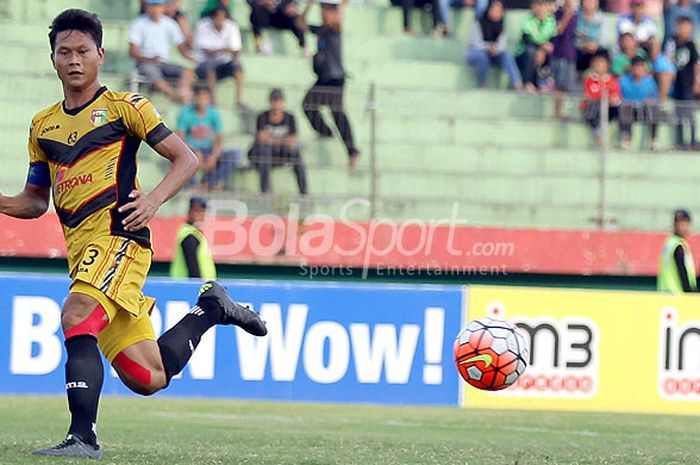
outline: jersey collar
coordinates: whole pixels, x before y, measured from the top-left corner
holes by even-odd
[[[68,110],[65,105],[65,99],[62,103],[63,110],[67,115],[74,116],[79,113],[90,105],[105,92],[108,90],[106,86],[102,86],[89,101],[82,105],[78,107]]]

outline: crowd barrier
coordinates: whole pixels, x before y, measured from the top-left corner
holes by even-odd
[[[240,280],[225,282],[238,300],[259,310],[270,328],[268,337],[256,339],[232,327],[218,327],[208,331],[187,367],[162,395],[303,401],[464,406],[471,408],[491,408],[700,414],[700,296],[677,296],[649,293],[468,286],[439,286],[344,283],[318,283]],[[62,394],[64,353],[60,325],[60,309],[70,281],[54,275],[0,274],[0,394]],[[531,344],[531,360],[527,372],[512,388],[495,394],[467,387],[459,379],[452,360],[453,340],[466,321],[487,316],[507,319],[519,326]],[[159,300],[151,316],[156,335],[177,322],[193,305],[199,283],[151,279],[144,290]],[[108,395],[129,393],[109,369],[104,390]]]

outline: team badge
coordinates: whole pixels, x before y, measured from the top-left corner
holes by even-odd
[[[98,127],[102,125],[106,122],[108,111],[106,108],[97,108],[92,110],[90,117],[90,121],[92,125]]]

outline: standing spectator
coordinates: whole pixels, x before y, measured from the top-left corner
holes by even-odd
[[[194,103],[181,109],[177,121],[177,134],[186,141],[200,160],[200,169],[203,174],[199,185],[195,183],[195,187],[203,187],[209,190],[219,190],[234,170],[241,154],[235,150],[223,150],[223,140],[221,116],[212,102],[210,89],[204,85],[200,85],[195,88]]]
[[[233,77],[236,83],[236,104],[238,108],[245,109],[246,107],[242,100],[243,90],[243,71],[240,62],[241,40],[240,31],[238,25],[228,18],[226,7],[219,5],[212,10],[209,16],[201,20],[196,27],[195,36],[195,57],[197,64],[196,72],[199,79],[206,79],[208,85],[212,90],[218,80]]]
[[[565,93],[575,92],[577,85],[576,60],[575,33],[577,27],[578,15],[573,0],[565,0],[562,8],[558,9],[555,15],[557,23],[557,35],[552,39],[553,49],[551,60],[551,67],[555,85],[555,117],[559,120],[562,116],[562,111],[563,97]]]
[[[671,0],[664,0],[663,12],[664,26],[664,39],[663,43],[666,44],[668,40],[672,40],[676,34],[676,26],[679,18],[686,17],[692,21],[693,29],[691,37],[694,37],[698,27],[699,19],[696,3],[689,0],[679,0],[675,3],[672,3]]]
[[[170,277],[176,279],[195,278],[205,280],[215,280],[217,276],[216,267],[205,236],[201,230],[206,217],[207,203],[205,198],[195,196],[190,199],[186,223],[181,226],[177,232],[173,258],[170,267]]]
[[[471,28],[466,59],[468,63],[476,68],[479,86],[485,88],[490,64],[499,65],[508,75],[511,84],[516,90],[523,87],[522,77],[513,57],[507,48],[507,37],[504,26],[504,6],[501,0],[491,0],[486,12],[480,17],[476,18]]]
[[[249,0],[252,9],[250,19],[254,34],[256,51],[259,53],[263,52],[267,53],[271,51],[268,46],[263,49],[262,40],[262,31],[266,28],[272,28],[291,31],[297,39],[303,54],[306,55],[306,45],[304,32],[299,23],[299,15],[296,0]]]
[[[531,11],[521,27],[522,35],[521,41],[516,50],[516,60],[526,87],[529,91],[534,91],[538,86],[538,73],[540,69],[546,62],[553,49],[551,41],[557,34],[557,22],[551,10],[548,0],[532,0]]]
[[[186,14],[179,9],[180,5],[180,0],[166,0],[165,3],[164,14],[174,20],[179,26],[185,37],[188,47],[192,48],[193,35],[190,26],[189,20]]]
[[[632,59],[630,71],[619,79],[619,83],[623,100],[619,113],[621,146],[625,151],[631,147],[631,128],[633,122],[644,122],[650,128],[650,145],[652,150],[656,150],[656,139],[657,127],[660,117],[660,110],[658,100],[658,87],[655,80],[649,75],[646,60],[637,56]]]
[[[697,90],[696,80],[700,74],[698,59],[698,53],[692,39],[693,24],[691,18],[681,17],[677,20],[676,29],[676,36],[669,42],[668,53],[672,55],[677,71],[676,80],[673,90],[673,98],[675,102],[676,124],[676,148],[681,150],[688,149],[695,149],[696,143],[695,118],[696,99],[695,95]],[[685,144],[684,129],[685,125],[689,126],[690,134],[689,144]]]
[[[309,30],[318,37],[318,50],[313,59],[313,69],[317,77],[317,81],[306,95],[303,101],[304,112],[316,132],[322,137],[332,137],[332,130],[325,122],[320,112],[320,106],[329,106],[336,125],[348,152],[350,169],[354,169],[360,153],[355,145],[349,120],[344,112],[343,99],[344,86],[346,74],[342,63],[341,44],[341,34],[343,11],[345,4],[345,0],[340,4],[321,3],[322,26],[309,26]],[[305,18],[313,2],[309,2],[302,15],[305,25]]]
[[[131,58],[135,60],[138,72],[150,80],[155,89],[183,103],[187,103],[191,97],[191,84],[195,74],[192,69],[182,67],[168,62],[171,45],[176,45],[181,54],[190,61],[194,61],[187,49],[185,38],[177,23],[163,14],[164,0],[147,0],[146,14],[138,17],[132,24],[128,35],[129,39],[129,53]],[[166,79],[178,79],[178,91],[174,89]]]
[[[600,147],[608,142],[603,139],[600,125],[601,115],[601,109],[603,98],[607,99],[608,105],[608,121],[618,118],[618,109],[621,103],[621,94],[619,84],[615,76],[609,73],[609,60],[606,53],[599,52],[591,59],[591,69],[584,81],[583,86],[585,100],[582,102],[584,113],[584,117],[587,122],[594,130],[596,142]]]
[[[698,292],[695,265],[690,247],[687,241],[691,230],[691,216],[687,210],[680,209],[674,213],[673,234],[668,237],[664,243],[662,252],[659,261],[659,269],[657,279],[657,291],[676,293]]]
[[[283,92],[279,89],[272,89],[269,99],[270,109],[260,114],[257,119],[257,128],[256,139],[249,152],[249,158],[252,164],[259,171],[261,192],[266,193],[271,192],[270,179],[270,172],[272,168],[291,164],[296,177],[299,191],[302,196],[308,193],[305,168],[300,152],[295,119],[292,114],[285,111]]]
[[[607,34],[607,30],[603,15],[599,8],[599,0],[583,0],[581,6],[578,18],[576,31],[575,44],[577,52],[577,71],[582,72],[589,68],[591,59],[597,52],[603,51],[608,43]]]

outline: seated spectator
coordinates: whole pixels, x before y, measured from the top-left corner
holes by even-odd
[[[212,11],[218,6],[224,6],[227,11],[227,15],[229,19],[233,18],[234,1],[230,0],[207,0],[206,4],[202,9],[200,13],[200,19],[203,19],[211,15]]]
[[[583,83],[583,88],[585,100],[581,103],[585,121],[594,129],[596,143],[600,146],[608,143],[603,138],[603,136],[600,125],[601,115],[601,102],[605,99],[608,103],[608,121],[616,119],[618,115],[618,109],[621,103],[621,94],[619,84],[615,76],[609,73],[609,60],[606,53],[599,52],[591,59],[591,68]]]
[[[272,51],[267,46],[264,51],[261,38],[263,29],[268,28],[272,28],[291,31],[297,39],[303,54],[307,55],[305,37],[304,32],[300,26],[299,21],[299,15],[296,0],[248,0],[252,8],[250,20],[254,34],[256,51],[259,53],[263,52],[268,53]]]
[[[675,77],[675,67],[664,53],[657,53],[654,59],[644,48],[641,48],[631,33],[623,33],[620,37],[619,44],[620,52],[615,58],[612,65],[612,73],[618,76],[628,73],[632,58],[636,56],[643,58],[647,62],[648,66],[654,73],[659,89],[659,97],[660,103],[665,102],[672,84]]]
[[[671,56],[678,70],[672,96],[675,102],[676,124],[676,148],[680,150],[691,149],[696,150],[695,112],[696,106],[696,95],[698,91],[697,79],[700,74],[698,53],[693,41],[693,24],[691,18],[681,17],[676,22],[676,36],[668,43],[667,51]],[[689,126],[690,140],[686,145],[684,134],[684,126]]]
[[[649,74],[646,61],[642,57],[635,56],[631,62],[630,71],[619,79],[619,83],[623,101],[619,112],[620,134],[620,146],[627,151],[631,146],[631,129],[633,121],[646,123],[650,130],[650,146],[652,150],[656,150],[656,140],[657,126],[660,119],[660,112],[658,96],[658,87],[655,80]]]
[[[257,119],[257,130],[256,139],[248,154],[252,165],[259,171],[261,192],[266,193],[271,193],[270,176],[271,168],[289,165],[291,164],[295,174],[300,194],[307,195],[307,190],[305,166],[301,157],[296,127],[295,119],[292,114],[285,111],[283,92],[279,89],[272,89],[269,97],[270,109],[260,114]]]
[[[212,104],[211,91],[207,86],[200,85],[195,88],[194,99],[194,104],[183,107],[178,116],[177,123],[177,134],[185,140],[200,160],[200,169],[203,178],[198,182],[194,178],[193,183],[196,188],[205,188],[209,190],[220,190],[233,172],[237,165],[241,155],[238,150],[224,150],[221,117],[216,107]]]
[[[239,58],[241,49],[241,40],[240,31],[237,24],[228,18],[227,10],[223,5],[219,5],[211,11],[210,15],[199,22],[196,28],[194,41],[195,49],[195,57],[197,64],[196,72],[199,79],[206,80],[209,87],[213,89],[217,81],[231,77],[235,79],[236,85],[236,105],[240,108],[247,108],[242,100],[243,90],[243,73]]]
[[[645,15],[645,5],[644,0],[632,0],[631,5],[631,13],[619,16],[617,27],[618,37],[626,33],[630,33],[639,44],[646,48],[648,44],[656,39],[658,34],[658,28],[653,19]]]
[[[608,43],[607,36],[607,30],[603,15],[599,8],[599,0],[583,0],[581,4],[581,9],[579,13],[576,31],[575,43],[577,55],[577,71],[582,72],[589,68],[591,59],[597,52],[604,51]]]
[[[574,42],[578,19],[578,15],[573,0],[565,0],[563,6],[556,11],[555,18],[557,22],[557,35],[552,39],[553,49],[550,65],[554,79],[555,91],[555,117],[558,119],[562,118],[562,113],[563,97],[565,93],[575,92],[577,87],[576,56],[576,50]]]
[[[525,86],[530,92],[539,87],[538,73],[549,57],[553,50],[553,45],[551,41],[557,34],[557,24],[548,0],[532,0],[531,11],[525,20],[521,28],[522,32],[522,38],[516,50],[516,62],[520,70]]]
[[[189,20],[186,14],[179,9],[180,5],[180,0],[166,0],[165,3],[164,14],[174,20],[179,26],[185,37],[186,42],[189,48],[192,48],[193,35],[190,26]]]
[[[163,14],[164,0],[147,0],[147,13],[138,17],[132,24],[128,36],[130,57],[136,61],[136,67],[139,73],[150,80],[155,89],[183,103],[189,102],[191,95],[191,86],[194,76],[193,70],[168,62],[171,45],[176,45],[181,54],[190,61],[194,61],[187,49],[184,35],[175,21]],[[178,91],[174,89],[166,79],[178,79]]]
[[[392,4],[397,4],[402,7],[404,32],[410,35],[419,35],[412,25],[412,13],[415,8],[422,9],[428,7],[432,13],[433,25],[431,34],[434,38],[439,35],[441,31],[445,37],[452,37],[451,24],[451,18],[449,10],[449,0],[392,0]]]
[[[692,37],[694,37],[697,30],[700,17],[698,15],[697,6],[694,1],[688,0],[679,0],[675,3],[672,3],[671,0],[664,0],[663,12],[664,26],[664,45],[668,40],[672,40],[676,34],[676,25],[680,17],[686,17],[690,19],[693,26]]]
[[[491,0],[485,14],[475,20],[471,29],[466,59],[468,63],[476,68],[479,86],[485,88],[490,64],[499,65],[508,75],[511,84],[516,90],[523,87],[522,77],[513,57],[507,48],[507,38],[504,27],[504,6],[501,0]]]

